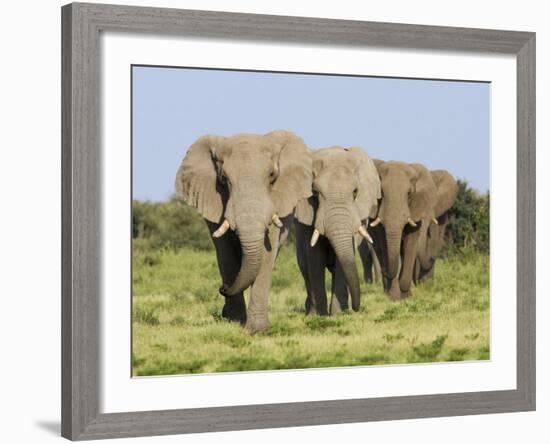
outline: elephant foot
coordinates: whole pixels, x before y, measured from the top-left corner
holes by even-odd
[[[225,305],[222,310],[222,317],[226,319],[231,321],[238,322],[243,325],[245,324],[247,320],[246,315],[246,311],[245,310],[239,311],[233,310],[229,308]]]
[[[225,303],[222,310],[222,317],[231,321],[239,322],[241,325],[245,325],[246,321],[247,321],[246,306],[243,295],[235,296],[230,298],[226,298]]]
[[[306,308],[306,315],[309,316],[313,316],[322,315],[315,305],[311,305],[307,310]]]
[[[341,313],[347,310],[349,307],[346,306],[342,304],[334,297],[331,302],[329,315],[336,315]]]
[[[400,299],[405,299],[411,296],[412,292],[409,290],[405,291],[403,291],[402,290],[401,295]]]
[[[312,305],[306,308],[306,316],[314,316],[318,314],[316,308]]]
[[[387,290],[386,289],[386,293],[391,300],[394,301],[400,301],[401,299],[401,290],[398,288],[392,287]]]
[[[246,322],[245,327],[247,331],[251,334],[253,334],[267,330],[270,326],[270,323],[267,317],[259,317],[249,316]]]
[[[306,299],[305,304],[305,311],[306,315],[312,314],[311,313],[312,309],[314,308],[312,303],[311,300],[310,296],[309,295]]]
[[[372,283],[374,282],[373,277],[372,275],[365,274],[364,277],[365,282],[368,283]]]
[[[395,291],[389,290],[391,291],[387,291],[386,293],[390,300],[396,302],[401,300],[402,298],[402,293],[399,291]]]
[[[398,302],[402,299],[401,294],[396,295],[394,294],[389,294],[388,297],[389,295],[390,300],[394,302]]]
[[[326,308],[322,309],[320,309],[314,305],[313,304],[308,308],[310,309],[306,309],[306,316],[328,316],[328,312]]]
[[[319,310],[316,308],[312,308],[309,313],[306,314],[309,316],[329,316],[329,313],[327,309],[326,308],[323,310]]]
[[[402,299],[402,293],[399,283],[399,282],[396,281],[392,282],[386,293],[390,299],[390,300],[394,301],[398,301]]]

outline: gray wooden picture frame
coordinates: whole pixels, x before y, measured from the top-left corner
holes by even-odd
[[[535,33],[311,18],[73,3],[62,7],[62,436],[74,440],[283,427],[535,410],[535,37]],[[517,388],[513,390],[327,401],[115,413],[101,413],[99,409],[100,257],[100,189],[101,185],[99,80],[100,76],[100,57],[99,34],[104,31],[165,34],[262,41],[277,41],[320,44],[336,46],[370,46],[510,54],[517,59]]]

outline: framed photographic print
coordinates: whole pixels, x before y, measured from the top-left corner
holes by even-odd
[[[63,264],[62,325],[62,435],[71,439],[92,439],[534,410],[535,404],[535,37],[534,33],[78,3],[62,7],[63,98],[62,132]]]

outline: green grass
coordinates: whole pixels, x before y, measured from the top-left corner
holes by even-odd
[[[140,240],[134,240],[133,269],[133,339],[132,361],[134,375],[161,375],[195,373],[352,366],[447,361],[484,360],[490,359],[489,342],[489,256],[475,253],[451,256],[438,261],[434,279],[413,288],[413,294],[409,299],[396,303],[389,301],[378,284],[362,284],[362,306],[358,313],[344,313],[331,317],[306,317],[304,312],[305,288],[296,263],[294,249],[291,245],[283,247],[277,260],[270,299],[271,330],[252,336],[241,327],[220,317],[223,299],[218,293],[220,283],[214,251],[172,250],[155,250]]]

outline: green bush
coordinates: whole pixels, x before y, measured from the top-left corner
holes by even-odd
[[[489,193],[482,194],[475,190],[469,187],[466,181],[458,180],[459,192],[456,202],[449,211],[449,221],[446,232],[447,253],[452,252],[472,250],[476,250],[482,253],[489,253],[490,245],[490,197]]]
[[[147,239],[151,248],[169,248],[178,249],[184,247],[200,250],[212,250],[213,246],[208,229],[203,219],[197,212],[180,201],[176,197],[166,202],[143,202],[134,200],[132,207],[132,238],[137,239]]]
[[[208,229],[204,220],[196,210],[188,206],[176,197],[164,202],[155,202],[134,200],[132,204],[132,239],[141,239],[147,241],[141,245],[146,245],[151,249],[171,248],[176,250],[184,247],[200,251],[213,250],[213,244]],[[292,223],[287,241],[289,243],[293,243],[295,238],[294,227]]]

